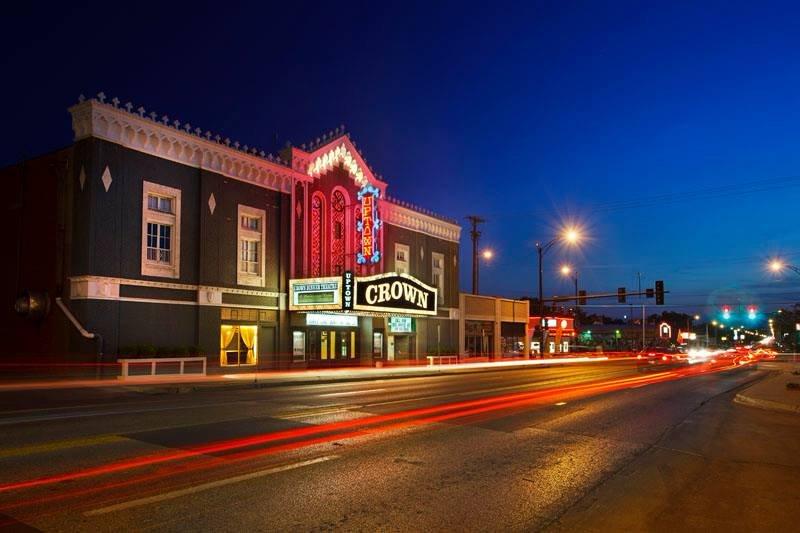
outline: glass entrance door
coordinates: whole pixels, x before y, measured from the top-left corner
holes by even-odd
[[[340,364],[353,364],[357,357],[357,335],[355,329],[311,328],[308,331],[308,352],[309,362],[321,366],[328,366]]]

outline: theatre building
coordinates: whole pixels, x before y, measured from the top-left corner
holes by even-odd
[[[8,354],[108,363],[124,356],[207,355],[210,369],[223,371],[361,364],[421,359],[430,352],[458,349],[458,224],[388,197],[388,185],[373,172],[343,129],[323,136],[310,146],[288,147],[276,157],[143,109],[98,95],[69,108],[75,139],[64,149],[0,170],[5,189],[2,224],[15,240],[12,259],[3,262],[5,288],[2,326]]]

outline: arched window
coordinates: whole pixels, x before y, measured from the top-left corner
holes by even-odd
[[[346,241],[346,200],[344,194],[339,190],[334,190],[331,196],[331,225],[330,229],[331,233],[330,241],[331,245],[331,275],[341,275],[345,269]]]
[[[311,202],[311,235],[310,240],[311,270],[310,275],[313,277],[319,277],[323,275],[323,261],[324,247],[323,238],[324,204],[324,197],[318,192],[313,194]]]

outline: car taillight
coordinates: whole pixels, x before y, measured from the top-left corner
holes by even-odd
[[[642,357],[641,353],[640,355],[639,353],[637,356],[637,359],[641,359]]]
[[[670,358],[666,355],[663,355],[661,359],[664,361],[666,361]]]

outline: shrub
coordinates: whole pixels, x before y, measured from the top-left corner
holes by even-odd
[[[184,357],[188,356],[189,352],[189,348],[186,346],[177,346],[172,348],[172,354],[177,357]]]
[[[156,354],[156,347],[152,345],[144,344],[138,347],[138,355],[144,358],[153,358]]]

